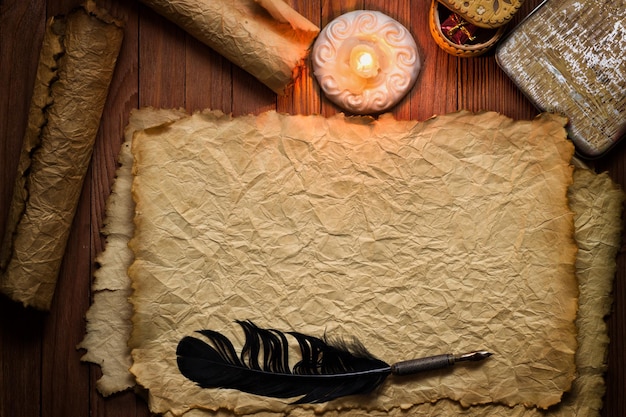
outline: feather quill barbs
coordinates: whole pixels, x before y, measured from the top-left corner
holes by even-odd
[[[195,337],[186,336],[179,342],[176,353],[179,370],[184,376],[204,388],[230,388],[258,395],[282,398],[298,398],[293,404],[326,402],[339,397],[373,392],[390,374],[403,375],[450,366],[459,361],[482,360],[491,354],[483,351],[460,355],[441,355],[401,362],[391,365],[374,357],[357,341],[349,345],[345,343],[332,343],[326,340],[296,332],[283,333],[277,330],[260,328],[249,321],[237,321],[245,333],[245,343],[239,356],[228,338],[218,332],[210,330],[198,330],[210,343]],[[301,351],[301,359],[290,370],[289,359],[289,344],[286,334],[295,338]]]

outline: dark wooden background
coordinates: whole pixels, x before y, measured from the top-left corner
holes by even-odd
[[[238,115],[276,109],[281,112],[335,114],[338,110],[323,97],[311,75],[305,74],[286,97],[278,97],[262,84],[142,4],[131,0],[102,0],[98,3],[126,23],[124,42],[104,112],[91,166],[88,172],[70,238],[51,311],[44,313],[26,309],[0,296],[0,417],[66,416],[150,416],[146,404],[131,391],[104,399],[94,388],[100,368],[79,361],[83,352],[76,349],[85,332],[85,313],[90,303],[90,285],[95,257],[103,248],[104,242],[99,232],[102,225],[105,204],[116,168],[116,157],[130,110],[141,106],[182,107],[190,111],[213,108]],[[437,47],[428,31],[427,16],[430,0],[287,0],[296,10],[321,27],[340,14],[357,9],[379,10],[401,22],[413,33],[423,58],[423,66],[416,85],[410,93],[392,112],[397,118],[423,120],[432,116],[460,109],[497,111],[517,119],[531,118],[538,113],[497,66],[492,53],[480,58],[461,59],[450,56]],[[3,231],[22,140],[46,17],[64,13],[81,1],[77,0],[0,0],[0,235]],[[622,248],[619,257],[619,270],[615,282],[613,311],[608,320],[610,332],[609,369],[606,376],[607,388],[603,417],[626,416],[626,256]],[[626,148],[623,142],[602,158],[591,163],[599,171],[608,171],[616,182],[626,186]],[[530,12],[541,0],[526,0],[514,23]]]

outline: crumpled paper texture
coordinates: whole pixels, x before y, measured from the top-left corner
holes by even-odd
[[[578,286],[574,271],[576,252],[573,218],[566,196],[572,177],[573,146],[566,139],[563,117],[544,115],[532,121],[516,122],[495,113],[459,113],[436,117],[422,123],[397,121],[385,116],[375,122],[365,118],[287,116],[274,113],[235,118],[211,111],[137,133],[133,139],[134,171],[133,194],[136,204],[135,233],[130,245],[136,258],[128,272],[133,282],[132,372],[138,383],[148,389],[152,411],[180,415],[194,408],[209,410],[229,409],[237,413],[286,412],[294,408],[280,401],[227,390],[202,390],[178,373],[175,354],[177,341],[199,329],[211,328],[242,342],[234,319],[252,319],[257,325],[320,335],[356,336],[373,354],[389,362],[447,352],[486,349],[496,354],[479,367],[455,367],[454,372],[431,373],[400,381],[389,379],[374,397],[352,398],[309,407],[319,411],[358,409],[385,412],[443,399],[458,401],[462,406],[487,403],[546,407],[558,403],[574,378]]]
[[[570,391],[564,394],[562,402],[545,411],[522,406],[508,407],[491,404],[465,408],[450,400],[443,400],[433,404],[421,404],[410,408],[410,415],[420,417],[458,416],[475,417],[567,417],[576,416],[595,417],[600,416],[605,389],[604,374],[607,368],[606,357],[609,342],[605,317],[610,312],[612,300],[611,296],[613,280],[617,267],[615,259],[620,247],[622,224],[621,213],[625,196],[623,191],[604,173],[597,175],[588,169],[577,169],[574,173],[574,181],[568,192],[570,206],[575,214],[575,236],[579,249],[576,262],[576,272],[580,290],[578,315],[576,323],[578,330],[578,348],[576,354],[577,375]],[[405,410],[395,409],[389,413],[373,412],[359,414],[371,416],[406,415]],[[297,410],[289,415],[298,416],[304,414]],[[325,416],[339,415],[342,413],[326,413]],[[203,414],[191,412],[190,416]]]
[[[59,270],[86,171],[89,164],[103,109],[123,36],[121,24],[89,0],[81,7],[74,10],[66,16],[53,17],[48,21],[43,41],[28,121],[5,234],[0,255],[0,290],[15,300],[42,310],[49,310]]]
[[[599,415],[604,390],[603,373],[606,368],[606,347],[608,340],[605,318],[612,302],[610,296],[615,268],[615,255],[619,249],[623,193],[606,174],[596,175],[588,170],[576,170],[568,195],[571,209],[575,212],[576,239],[579,247],[576,266],[580,290],[580,298],[577,322],[579,347],[576,354],[578,374],[570,393],[566,393],[562,403],[545,413],[522,407],[482,406],[463,408],[451,401],[442,400],[432,405],[419,405],[411,409],[412,415],[520,416],[551,415],[559,416],[580,415],[591,417]],[[130,318],[132,307],[124,298],[107,302],[97,296],[114,293],[113,288],[130,288],[130,281],[125,272],[132,256],[114,255],[118,251],[130,251],[125,245],[131,234],[123,231],[133,229],[132,220],[134,209],[130,191],[132,157],[129,150],[132,132],[153,125],[157,125],[182,115],[179,111],[144,109],[132,112],[126,135],[127,142],[121,153],[117,179],[107,205],[107,228],[108,242],[105,252],[98,258],[102,266],[93,285],[97,293],[91,309],[105,314],[89,312],[87,334],[81,346],[89,350],[84,359],[102,365],[103,376],[98,383],[98,389],[105,395],[122,390],[134,379],[127,369],[133,364],[126,344],[131,330]],[[191,410],[187,415],[215,415],[204,410]],[[113,234],[125,242],[112,245]],[[119,369],[112,368],[111,363],[124,362]],[[120,265],[119,256],[124,258],[124,265]],[[233,415],[223,411],[216,414]],[[114,343],[100,343],[103,339]],[[298,415],[297,409],[289,414]],[[392,413],[403,411],[393,409]],[[120,200],[130,202],[120,204]]]
[[[251,74],[275,92],[281,95],[291,85],[302,67],[310,46],[319,32],[319,28],[298,13],[281,0],[140,0],[145,4],[186,31],[197,39],[213,49],[233,63]]]

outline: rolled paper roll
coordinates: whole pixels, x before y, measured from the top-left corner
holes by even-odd
[[[319,28],[298,13],[281,0],[142,0],[142,2],[183,29],[191,35],[255,77],[276,93],[283,94],[297,76],[312,43],[319,32]]]
[[[53,17],[48,20],[41,50],[27,127],[24,139],[5,233],[0,252],[0,290],[15,300],[42,310],[50,309],[60,267],[85,176],[91,157],[110,83],[123,37],[122,25],[102,9],[98,9],[93,1],[88,2],[64,16]]]

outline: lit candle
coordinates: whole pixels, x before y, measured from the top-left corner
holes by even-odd
[[[370,78],[374,77],[378,74],[379,68],[378,59],[374,49],[366,45],[357,45],[352,50],[350,56],[350,66],[356,75],[365,78]]]
[[[420,60],[415,42],[406,28],[393,19],[379,12],[373,11],[353,11],[338,17],[328,24],[321,32],[314,45],[311,57],[315,76],[326,96],[342,108],[356,114],[368,114],[379,113],[386,110],[399,102],[413,86],[420,68]]]

